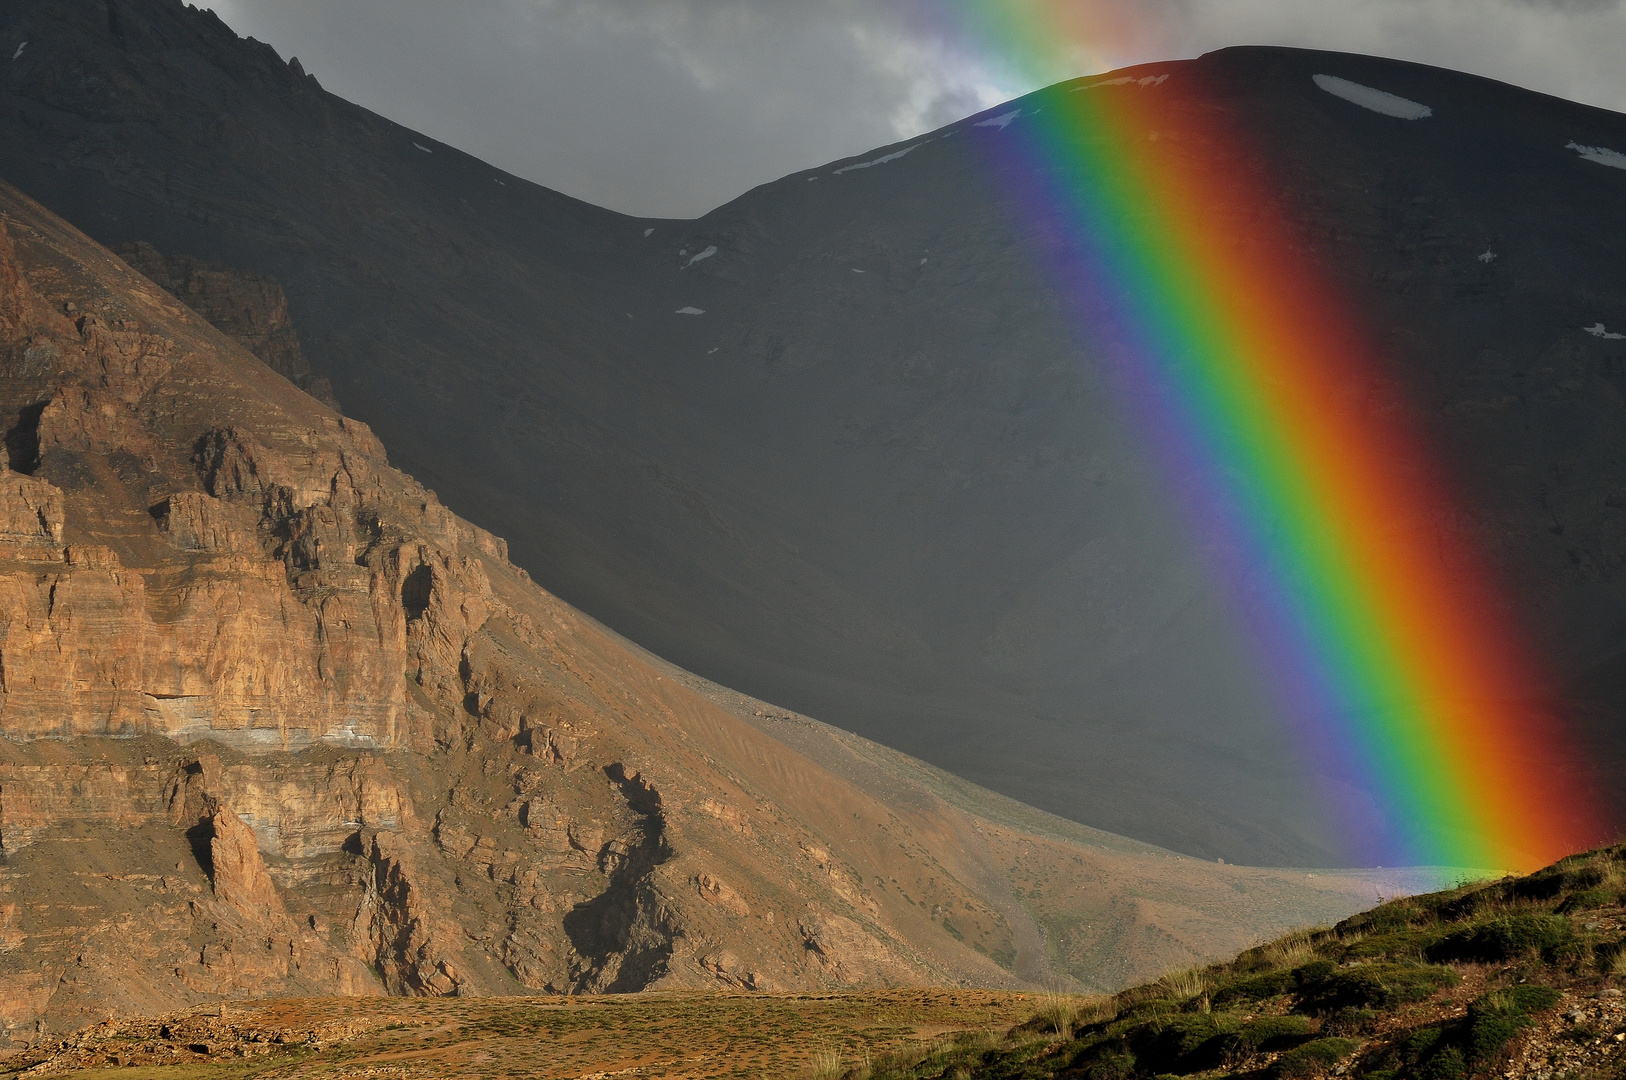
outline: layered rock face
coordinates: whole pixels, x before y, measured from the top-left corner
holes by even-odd
[[[122,245],[114,252],[268,365],[332,409],[339,410],[329,379],[313,374],[289,314],[286,294],[274,278],[217,265],[185,255],[166,255],[146,242]]]
[[[1056,978],[1105,987],[1231,949],[1284,926],[1334,917],[1417,882],[1218,867],[1080,828],[957,783],[881,748],[712,686],[633,647],[541,590],[509,562],[505,542],[449,513],[420,483],[392,468],[368,427],[333,413],[149,280],[15,191],[0,186],[0,411],[5,428],[0,517],[0,1034],[23,1040],[118,1013],[151,1012],[227,995],[481,994],[726,987],[766,990],[936,982],[1024,985]]]

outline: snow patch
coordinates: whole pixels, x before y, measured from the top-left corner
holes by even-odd
[[[705,260],[717,254],[718,249],[714,244],[689,258],[684,268],[691,266],[698,262]]]
[[[1595,337],[1605,340],[1626,340],[1626,334],[1607,332],[1603,323],[1599,322],[1593,326],[1584,328],[1584,331]]]
[[[1337,77],[1317,73],[1312,80],[1323,91],[1372,111],[1392,117],[1409,120],[1425,119],[1433,114],[1430,107],[1393,94]]]
[[[14,61],[18,59],[22,54],[28,43],[27,41],[23,41],[16,49],[11,59]]]
[[[705,310],[690,306],[686,306],[679,309],[674,313],[682,315],[701,315],[705,314]]]
[[[707,354],[708,356],[720,351],[720,347],[716,347],[709,349]]]
[[[978,122],[974,126],[980,128],[995,127],[1003,131],[1012,122],[1021,116],[1022,110],[1016,109],[1001,115]]]
[[[1169,74],[1166,73],[1161,75],[1144,77],[1138,80],[1138,85],[1144,88],[1160,85],[1169,78]]]
[[[854,268],[850,268],[852,273],[863,274],[867,272],[862,269]]]
[[[1626,154],[1605,147],[1584,146],[1572,141],[1566,145],[1566,149],[1574,150],[1585,160],[1612,167],[1626,169]]]
[[[494,178],[494,182],[501,186],[507,186],[505,182],[499,179]]]
[[[918,264],[922,266],[927,265],[928,259],[923,257]]]
[[[913,145],[866,162],[857,163],[835,170],[833,175],[839,175],[851,171],[865,169],[875,166],[885,164],[901,158],[924,143]]]
[[[646,238],[652,235],[655,230],[651,227],[644,230],[643,235]]]
[[[412,145],[419,150],[429,154],[433,154],[433,150],[417,143],[413,141]]]
[[[1077,92],[1098,87],[1124,85],[1136,81],[1132,76],[1124,76],[1118,78],[1091,83],[1084,86],[1077,87],[1071,92]]]
[[[1488,264],[1500,256],[1488,247],[1486,251],[1477,257],[1479,262]]]

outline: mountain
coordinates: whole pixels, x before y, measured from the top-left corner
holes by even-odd
[[[368,426],[335,413],[168,292],[16,190],[0,184],[0,410],[15,418],[0,456],[0,1031],[9,1040],[239,996],[568,994],[658,989],[806,990],[933,984],[1019,987],[1054,980],[1108,989],[1420,886],[1426,873],[1270,871],[1198,861],[1045,815],[867,741],[710,683],[656,658],[554,598],[510,562],[504,541],[450,513],[421,483],[394,468]],[[234,327],[270,325],[278,294],[252,279],[235,311]]]
[[[1073,86],[1054,87],[937,133],[760,187],[696,221],[635,220],[539,188],[326,93],[299,65],[177,0],[9,0],[0,7],[0,175],[107,245],[136,245],[280,281],[313,373],[455,512],[510,541],[513,560],[561,598],[685,669],[856,732],[1049,812],[1199,856],[1268,865],[1358,865],[1379,855],[1350,845],[1316,793],[1341,779],[1306,775],[1274,717],[1275,699],[1226,622],[1224,601],[1166,504],[1157,475],[1120,420],[1097,359],[1075,338],[1055,283],[1032,254],[1049,224],[1009,197],[1016,161],[999,150],[1013,110],[1035,111]],[[1555,673],[1552,703],[1582,729],[1579,754],[1560,767],[1609,779],[1622,767],[1623,379],[1626,318],[1621,117],[1461,74],[1366,57],[1250,47],[1134,72],[1163,82],[1104,80],[1091,94],[1133,96],[1149,124],[1210,109],[1254,140],[1282,209],[1376,336],[1384,363],[1416,391],[1420,416],[1443,450],[1466,509],[1439,529],[1482,541]],[[1429,104],[1433,118],[1410,127],[1322,91],[1311,77],[1323,71]]]

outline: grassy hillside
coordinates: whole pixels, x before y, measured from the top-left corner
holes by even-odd
[[[1626,846],[1571,857],[1538,873],[1390,902],[1324,930],[1297,933],[1244,952],[1232,961],[1184,972],[1107,998],[1090,1001],[1057,997],[1034,1018],[999,1037],[966,1035],[925,1052],[827,1071],[853,1080],[1034,1080],[1249,1076],[1267,1080],[1299,1080],[1328,1075],[1384,1080],[1457,1080],[1478,1076],[1597,1080],[1619,1076],[1626,1061],[1626,1003],[1616,985],[1626,973]]]

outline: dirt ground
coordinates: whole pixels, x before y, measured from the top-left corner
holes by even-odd
[[[306,999],[207,1006],[163,1017],[112,1020],[63,1039],[50,1040],[0,1059],[0,1077],[116,1075],[121,1080],[247,1080],[251,1078],[532,1078],[555,1080],[619,1077],[638,1078],[802,1077],[835,1055],[850,1062],[964,1029],[1004,1028],[1025,1019],[1039,1007],[1042,995],[959,989],[911,989],[824,995],[712,994],[673,993],[586,997],[474,999]]]

